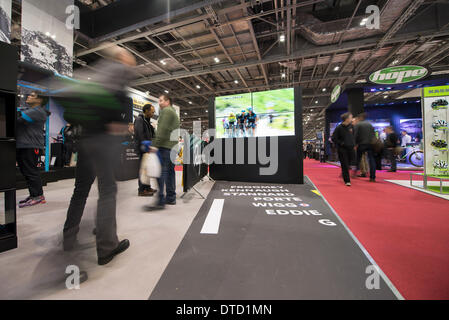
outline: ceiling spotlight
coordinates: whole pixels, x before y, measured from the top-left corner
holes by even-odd
[[[89,77],[86,79],[91,80],[91,78]]]
[[[170,92],[168,90],[164,90],[164,92],[168,94]]]
[[[206,110],[206,113],[208,113],[208,110]]]
[[[323,88],[322,91],[325,92],[328,90],[325,88]]]
[[[388,97],[388,95],[386,95],[385,94],[384,99],[387,99]]]
[[[187,115],[189,113],[185,112],[184,115]]]
[[[316,99],[315,104],[318,104],[320,102],[317,100]]]
[[[286,76],[285,72],[284,74],[283,72],[281,75],[282,78],[285,78]]]
[[[361,22],[360,25],[362,26],[366,25],[366,23],[368,20],[368,18],[364,18]]]
[[[196,86],[197,89],[201,89],[201,86],[197,85]]]
[[[214,60],[216,63],[219,63],[220,61],[218,57],[215,57]]]
[[[240,82],[237,80],[235,80],[234,83],[237,84]]]
[[[160,60],[160,62],[162,65],[166,65],[167,64],[164,60]]]
[[[285,42],[285,35],[283,34],[281,34],[279,40],[281,42]]]
[[[192,101],[187,102],[191,105],[192,105]]]
[[[339,65],[338,67],[337,65],[334,69],[334,71],[339,71],[340,69]]]

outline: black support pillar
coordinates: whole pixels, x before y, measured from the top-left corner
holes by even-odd
[[[348,111],[352,113],[355,117],[356,116],[364,112],[364,92],[363,88],[350,88],[352,89],[347,89],[348,101]]]

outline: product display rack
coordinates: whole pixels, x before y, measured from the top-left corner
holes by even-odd
[[[449,137],[448,123],[449,113],[449,86],[441,86],[437,87],[429,87],[423,88],[422,109],[423,120],[424,154],[425,159],[424,170],[424,176],[423,187],[428,190],[445,194],[449,194],[449,186],[445,186],[444,182],[449,180],[449,173],[448,169],[449,159],[449,149],[448,145]],[[428,182],[434,180],[439,180],[439,185],[433,185]]]
[[[0,253],[17,247],[16,203],[16,145],[15,134],[16,112],[17,71],[18,67],[17,62],[18,58],[17,49],[13,46],[0,42],[0,56],[2,56],[2,61],[0,61],[0,69],[6,71],[2,75],[2,80],[0,83],[0,146],[0,209]]]

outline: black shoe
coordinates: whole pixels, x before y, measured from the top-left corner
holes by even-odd
[[[130,243],[128,239],[123,239],[119,244],[116,249],[115,249],[108,255],[104,257],[99,257],[98,260],[98,264],[101,265],[105,265],[112,261],[115,256],[123,252],[129,248],[130,244]]]
[[[365,178],[366,176],[366,174],[359,174],[361,175],[357,175],[357,177],[360,177]]]
[[[386,172],[396,172],[396,170],[389,170]]]
[[[155,193],[149,190],[142,190],[144,191],[139,191],[138,194],[139,197],[152,197]]]
[[[78,244],[77,240],[63,240],[63,250],[67,252],[70,251],[72,251],[77,244],[78,246]]]
[[[81,284],[82,283],[88,280],[88,275],[86,271],[80,271],[79,283]]]
[[[376,179],[374,179],[370,178],[369,182],[376,182]]]
[[[176,205],[176,200],[170,202],[166,202],[166,205]]]

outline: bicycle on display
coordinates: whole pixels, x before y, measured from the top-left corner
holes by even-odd
[[[409,148],[411,148],[406,154],[402,156],[398,155],[398,161],[407,161],[411,164],[416,167],[423,167],[424,165],[424,153],[420,148],[419,146],[411,146],[410,144]]]

